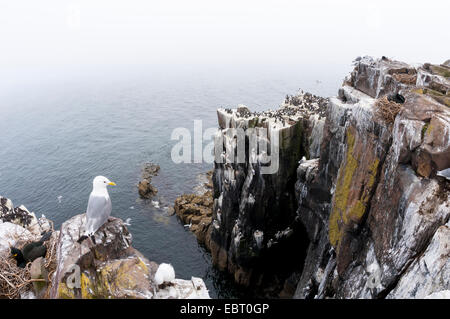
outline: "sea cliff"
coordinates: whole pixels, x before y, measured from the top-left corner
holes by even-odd
[[[445,295],[449,289],[450,222],[449,180],[437,175],[439,171],[450,167],[450,66],[448,61],[440,65],[429,64],[413,65],[385,58],[358,57],[354,62],[354,69],[344,80],[335,97],[325,99],[303,92],[286,98],[279,109],[255,114],[246,107],[218,110],[219,138],[215,148],[225,149],[224,159],[238,152],[236,140],[228,130],[239,128],[245,130],[255,127],[265,127],[279,135],[279,169],[272,174],[261,174],[263,163],[251,161],[248,147],[245,162],[222,161],[214,163],[211,224],[202,226],[203,241],[211,251],[214,266],[233,275],[235,283],[252,288],[259,296],[306,298],[422,298],[432,295]]]

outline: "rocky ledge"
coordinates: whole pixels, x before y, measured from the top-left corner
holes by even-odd
[[[213,204],[211,225],[202,225],[215,267],[233,274],[236,283],[253,288],[257,295],[302,298],[418,298],[447,296],[450,288],[449,237],[450,222],[449,181],[436,173],[450,167],[450,66],[447,62],[441,65],[426,64],[415,66],[385,58],[358,57],[354,62],[354,70],[345,79],[336,97],[325,99],[301,92],[287,98],[278,110],[256,113],[243,106],[233,109],[218,109],[219,137],[215,146],[224,149],[224,163],[215,162],[213,178]],[[263,162],[250,160],[248,145],[244,164],[231,161],[237,152],[236,139],[229,131],[236,128],[247,130],[254,127],[265,127],[279,135],[279,170],[272,174],[262,174]],[[181,215],[200,210],[184,209]],[[198,200],[194,196],[186,203]]]
[[[198,187],[199,190],[193,194],[185,194],[180,196],[175,200],[174,207],[175,212],[178,217],[189,230],[193,232],[197,238],[198,242],[203,245],[209,250],[210,248],[210,237],[212,217],[213,200],[212,193],[212,170],[206,174],[207,181]]]
[[[118,218],[112,217],[96,232],[95,236],[78,243],[82,227],[85,221],[85,214],[75,216],[63,223],[59,231],[53,231],[46,257],[37,259],[20,274],[24,276],[24,289],[19,290],[20,294],[6,295],[2,297],[55,298],[140,298],[144,299],[189,298],[209,298],[208,291],[202,279],[194,277],[189,280],[175,279],[163,285],[156,285],[154,279],[158,264],[147,259],[138,251],[131,246],[132,237],[122,220]],[[28,242],[39,240],[42,232],[51,230],[51,222],[44,217],[37,219],[33,213],[29,213],[22,205],[19,209],[14,209],[10,200],[0,197],[0,254],[3,260],[10,258],[9,246],[16,246],[20,248]],[[41,278],[45,288],[40,287],[38,292],[32,284],[32,278]],[[0,288],[11,284],[6,276],[0,276]],[[14,267],[15,261],[8,262],[13,271],[21,272],[20,268]]]

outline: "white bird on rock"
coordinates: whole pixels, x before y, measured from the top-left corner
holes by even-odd
[[[173,267],[169,264],[165,263],[161,263],[158,268],[155,274],[155,282],[158,286],[164,283],[168,283],[172,282],[175,278],[175,272]]]
[[[112,182],[107,178],[102,176],[96,176],[93,181],[93,189],[91,193],[89,198],[88,205],[86,213],[86,222],[84,234],[79,240],[80,242],[89,236],[94,235],[97,230],[107,221],[110,215],[112,210],[112,206],[110,198],[108,193],[107,186],[115,186],[116,184]]]

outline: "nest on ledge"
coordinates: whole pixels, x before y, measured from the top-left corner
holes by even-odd
[[[44,266],[47,272],[47,279],[32,279],[30,271],[31,265],[31,261],[23,268],[18,267],[15,259],[10,254],[8,249],[5,254],[0,254],[0,299],[19,299],[23,295],[33,290],[33,282],[41,281],[45,281],[48,283],[46,293],[40,298],[49,298],[51,284],[53,275],[56,270],[56,249],[58,238],[58,236],[52,235],[51,239],[43,243],[47,246],[47,250],[44,262]],[[29,243],[27,241],[23,246]]]
[[[403,108],[403,104],[397,103],[393,101],[389,101],[387,96],[383,97],[378,99],[375,104],[376,111],[376,115],[387,123],[389,124],[393,124],[397,115],[401,110]]]

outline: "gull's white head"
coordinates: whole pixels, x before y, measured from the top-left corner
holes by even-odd
[[[94,178],[93,183],[93,189],[96,190],[106,189],[109,185],[113,186],[117,185],[113,182],[112,182],[107,178],[103,176],[98,176]]]

